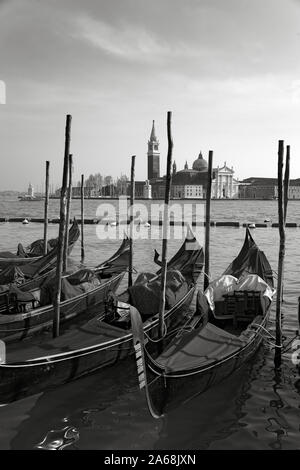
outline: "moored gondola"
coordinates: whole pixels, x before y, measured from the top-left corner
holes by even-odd
[[[129,241],[126,237],[115,254],[103,263],[92,269],[84,268],[63,276],[60,310],[60,318],[61,324],[76,318],[92,309],[101,305],[110,291],[114,292],[118,287],[128,267],[129,249]],[[25,292],[17,287],[11,286],[6,294],[8,298],[6,302],[2,302],[0,313],[0,338],[8,342],[24,339],[45,329],[52,325],[54,308],[53,303],[55,292],[55,271],[47,274],[41,284],[30,290]]]
[[[20,242],[18,246],[17,255],[7,251],[0,252],[0,269],[2,270],[0,273],[0,284],[5,284],[5,271],[8,267],[9,271],[13,268],[20,267],[21,272],[23,272],[25,276],[29,276],[37,271],[40,266],[44,266],[48,262],[55,260],[57,252],[57,243],[58,239],[56,238],[48,241],[47,250],[47,255],[43,254],[44,241],[39,239],[34,242],[24,249]],[[69,231],[69,243],[68,254],[70,254],[76,241],[78,240],[80,233],[77,221],[75,218]]]
[[[130,310],[133,305],[141,307],[147,305],[146,296],[154,301],[148,306],[152,306],[152,311],[141,310],[143,315],[143,329],[149,338],[156,338],[159,331],[159,323],[158,314],[156,310],[157,286],[160,290],[160,273],[155,276],[144,275],[139,277],[135,283],[122,295],[107,301],[105,311],[101,313],[83,325],[73,327],[56,339],[42,338],[38,341],[25,341],[21,349],[13,345],[7,345],[6,352],[6,360],[0,364],[0,400],[2,404],[39,392],[70,381],[99,369],[110,366],[134,352],[130,320]],[[191,239],[187,237],[181,249],[181,255],[168,271],[166,297],[165,326],[169,334],[188,319],[188,309],[195,293],[194,272],[200,272],[203,265],[203,250],[196,242],[190,245]],[[185,270],[185,275],[180,273],[181,268]]]
[[[198,395],[232,374],[254,355],[261,343],[267,324],[274,293],[272,271],[267,258],[255,243],[247,228],[244,244],[239,254],[220,278],[211,283],[204,293],[198,292],[198,313],[202,318],[201,326],[190,331],[183,330],[155,357],[151,354],[143,336],[137,311],[132,312],[136,326],[134,335],[139,364],[139,375],[140,387],[145,389],[150,412],[155,418]]]

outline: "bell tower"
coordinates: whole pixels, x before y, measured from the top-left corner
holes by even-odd
[[[160,177],[160,161],[159,142],[156,136],[155,130],[154,119],[153,122],[150,138],[148,142],[148,150],[147,154],[148,162],[148,172],[147,179],[149,180]]]

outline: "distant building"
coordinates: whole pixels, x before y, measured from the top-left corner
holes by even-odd
[[[27,193],[28,196],[34,198],[34,188],[31,184],[30,182],[29,185]]]
[[[288,198],[291,199],[300,199],[300,183],[298,184],[297,184],[292,180],[291,179],[291,184],[289,185],[288,192]],[[278,198],[278,188],[277,184],[274,188],[274,194],[275,198]]]
[[[275,195],[275,187],[277,184],[277,178],[252,177],[247,178],[240,182],[239,189],[239,199],[274,199]]]
[[[96,192],[95,188],[86,186],[84,186],[84,197],[87,198],[94,197],[98,197],[98,195]],[[81,196],[81,187],[79,186],[75,186],[73,187],[72,188],[72,198],[80,198]],[[60,197],[61,195],[61,188],[60,188],[55,191],[55,195],[56,197]]]
[[[240,182],[239,187],[239,198],[244,199],[273,199],[278,197],[278,182],[277,178],[251,177]],[[296,179],[294,180],[290,180],[288,192],[288,199],[300,199],[300,179]]]
[[[206,193],[208,165],[207,161],[203,157],[202,152],[200,152],[197,158],[193,163],[191,170],[186,162],[182,170],[177,171],[177,166],[174,160],[172,168],[171,193],[171,198],[180,199],[201,199],[206,198]],[[165,176],[160,178],[160,164],[159,141],[156,135],[154,120],[153,122],[148,147],[147,158],[148,156],[148,178],[151,189],[151,195],[153,199],[163,199],[165,194]],[[213,168],[212,195],[213,198],[238,198],[238,187],[239,183],[234,177],[234,169],[227,167],[226,161],[222,167]],[[149,198],[149,189],[144,189],[144,197]],[[138,194],[136,189],[136,196]]]
[[[238,198],[239,185],[239,181],[234,178],[234,172],[233,167],[229,168],[224,161],[224,165],[221,167],[214,168],[213,172],[212,191],[212,198],[220,199],[221,198],[227,198],[231,199],[234,198]]]

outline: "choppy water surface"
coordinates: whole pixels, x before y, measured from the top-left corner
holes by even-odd
[[[154,420],[149,414],[143,395],[137,388],[136,369],[132,359],[121,362],[115,367],[95,374],[58,388],[0,408],[0,449],[24,449],[39,448],[62,449],[191,449],[300,449],[300,375],[291,361],[290,352],[284,355],[281,371],[275,372],[273,364],[274,350],[266,343],[251,362],[227,380],[159,420]],[[284,292],[284,335],[288,340],[293,337],[298,326],[297,317],[297,301],[300,291],[299,279],[300,265],[299,245],[300,239],[300,229],[288,228],[287,232]],[[212,201],[212,220],[237,220],[241,222],[263,222],[266,217],[276,221],[277,208],[276,201]],[[220,227],[211,229],[211,264],[212,276],[217,277],[227,266],[243,244],[244,229]],[[15,249],[18,242],[29,243],[42,235],[42,224],[26,224],[4,223],[0,225],[0,250]],[[92,265],[98,264],[112,254],[119,245],[119,241],[99,240],[96,235],[96,226],[86,225],[85,229],[86,263]],[[135,241],[134,264],[137,270],[154,271],[153,254],[154,248],[160,249],[159,231],[157,227],[152,234],[156,239]],[[265,252],[274,270],[277,271],[278,246],[278,229],[269,227],[254,230],[253,235],[257,243]],[[0,206],[0,215],[42,217],[43,203],[3,202]],[[300,201],[290,201],[288,221],[300,223]],[[86,217],[94,217],[99,201],[86,201]],[[175,252],[182,241],[174,240],[169,243],[169,257]],[[58,201],[51,201],[52,217],[58,216]],[[73,263],[79,261],[80,251],[77,245],[72,255]],[[56,236],[59,226],[49,224],[50,236]],[[73,204],[73,213],[79,216],[79,204],[77,200]],[[200,227],[195,232],[202,243],[204,238]],[[270,331],[274,332],[274,312],[269,325]],[[150,229],[141,227],[145,239]],[[199,285],[203,285],[203,279],[199,279]]]

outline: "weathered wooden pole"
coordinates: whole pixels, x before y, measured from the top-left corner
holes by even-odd
[[[71,154],[69,155],[68,166],[68,188],[67,199],[66,220],[66,227],[64,244],[63,261],[63,271],[64,273],[67,269],[68,248],[69,242],[69,232],[70,212],[71,208],[72,192],[72,182],[73,160],[73,155]]]
[[[284,224],[286,223],[287,209],[288,201],[289,183],[290,163],[290,148],[289,144],[286,148],[286,162],[285,166],[284,183],[284,198],[283,196],[284,202],[284,215],[283,213],[284,220]]]
[[[45,192],[44,213],[44,254],[47,254],[48,232],[48,217],[49,197],[49,172],[50,162],[46,160],[46,173],[45,188]]]
[[[169,205],[171,186],[171,171],[172,159],[173,143],[171,131],[171,123],[172,113],[169,111],[167,114],[167,134],[168,142],[167,165],[166,183],[165,190],[165,199],[164,208],[163,229],[162,252],[161,284],[160,300],[159,319],[159,334],[160,338],[163,338],[164,332],[164,323],[165,301],[166,282],[167,270],[167,245],[169,233]]]
[[[85,262],[84,261],[85,254],[84,247],[84,176],[82,173],[81,178],[81,263]]]
[[[212,179],[213,161],[213,151],[209,150],[208,172],[207,181],[206,202],[206,206],[205,229],[205,258],[204,281],[204,291],[208,287],[209,283],[210,269],[209,248],[210,242],[210,218],[211,196]]]
[[[132,277],[133,271],[133,221],[133,209],[135,193],[135,156],[132,156],[131,161],[131,176],[130,197],[130,231],[130,249],[129,264],[128,283],[128,287],[132,286],[133,281]]]
[[[71,122],[72,118],[71,114],[66,116],[65,139],[65,146],[64,159],[63,174],[60,203],[60,217],[59,232],[57,252],[56,281],[56,293],[53,304],[54,306],[53,331],[53,337],[59,336],[60,320],[60,309],[61,287],[63,260],[63,253],[66,225],[66,198],[67,190],[68,170],[70,142],[71,138]]]
[[[280,139],[278,146],[278,218],[280,242],[279,248],[278,267],[277,293],[276,302],[276,338],[275,357],[274,359],[275,367],[279,367],[281,363],[282,329],[281,320],[282,294],[283,275],[285,250],[285,217],[284,212],[283,189],[283,169],[284,147],[284,141]],[[289,170],[289,162],[287,159],[286,163],[285,174],[288,178]]]

